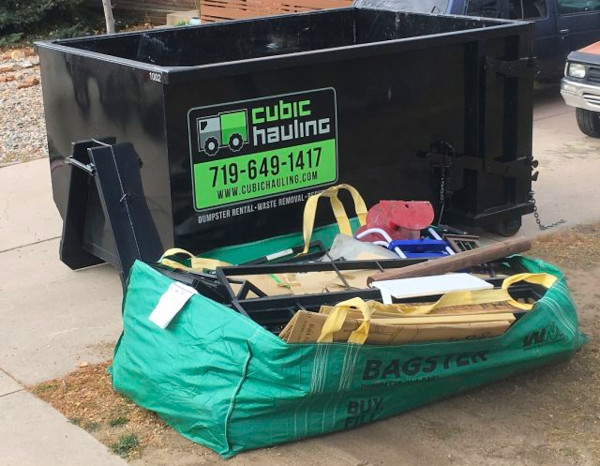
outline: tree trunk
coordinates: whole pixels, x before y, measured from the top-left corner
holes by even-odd
[[[115,33],[115,23],[112,9],[112,5],[111,0],[102,0],[103,7],[106,21],[106,29],[108,34],[112,34]]]

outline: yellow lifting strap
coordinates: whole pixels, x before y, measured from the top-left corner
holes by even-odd
[[[301,254],[305,254],[308,252],[313,230],[318,201],[323,197],[328,197],[341,234],[342,233],[349,236],[353,235],[349,219],[342,203],[338,197],[339,191],[343,189],[348,191],[352,196],[354,203],[355,211],[361,225],[366,225],[367,208],[363,199],[357,190],[349,184],[340,184],[331,187],[320,193],[309,197],[305,204],[303,220],[303,234],[305,247]]]
[[[188,251],[180,248],[170,248],[161,257],[158,262],[163,265],[176,269],[196,272],[200,272],[203,270],[214,270],[218,267],[229,266],[229,263],[214,259],[196,257]],[[186,266],[175,260],[169,258],[178,254],[188,256],[190,261],[190,267]]]
[[[352,332],[348,339],[349,343],[363,344],[367,339],[373,314],[378,312],[395,313],[402,315],[426,315],[438,308],[466,305],[486,304],[500,302],[505,302],[520,310],[528,311],[534,308],[532,304],[519,303],[510,296],[508,289],[511,284],[521,281],[541,285],[548,289],[555,283],[558,277],[548,274],[541,274],[522,273],[505,278],[500,289],[453,292],[444,294],[435,304],[408,306],[400,304],[383,304],[373,301],[366,302],[360,298],[353,298],[337,304],[330,312],[322,329],[318,342],[333,342],[333,337],[335,333],[340,331],[350,310],[360,310],[363,316],[363,320],[359,328]],[[402,324],[402,317],[378,319],[378,322],[388,324]]]

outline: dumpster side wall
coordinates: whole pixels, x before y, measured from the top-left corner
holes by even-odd
[[[203,79],[200,70],[196,78],[165,87],[169,162],[179,175],[172,185],[175,244],[198,253],[222,245],[243,243],[302,229],[302,213],[306,195],[315,189],[291,190],[280,195],[198,211],[193,208],[193,171],[195,155],[190,163],[190,135],[185,116],[192,109],[275,96],[286,96],[321,89],[335,89],[337,117],[338,180],[356,186],[369,206],[382,199],[419,199],[432,201],[439,211],[440,171],[427,153],[436,141],[446,141],[460,157],[456,158],[446,187],[454,196],[446,207],[444,220],[458,219],[469,223],[492,224],[506,218],[518,218],[528,212],[531,168],[520,162],[523,170],[510,166],[519,157],[531,157],[531,117],[533,76],[507,77],[486,66],[487,58],[508,61],[531,56],[531,28],[526,24],[502,31],[476,30],[450,40],[413,40],[398,50],[372,56],[342,57],[319,63],[300,64],[272,62],[268,69],[250,70],[246,73]],[[322,224],[335,220],[327,208],[319,212],[317,223]],[[205,189],[196,178],[195,192]],[[206,191],[211,189],[211,179],[205,178]]]
[[[382,199],[418,199],[431,201],[444,215],[443,221],[489,226],[517,220],[530,211],[532,106],[533,74],[527,64],[532,54],[533,24],[349,8],[301,15],[103,37],[66,40],[40,46],[43,84],[55,200],[64,217],[70,169],[64,162],[73,141],[114,136],[120,142],[132,142],[142,161],[141,174],[146,198],[164,247],[178,246],[199,253],[223,246],[246,243],[301,230],[303,205],[308,195],[341,181],[356,186],[370,206]],[[108,226],[97,214],[100,209],[96,202],[90,243],[99,243],[99,251],[114,251]],[[318,210],[317,226],[335,220],[327,209]],[[247,119],[222,128],[220,122],[244,114]]]
[[[165,156],[166,144],[162,85],[149,79],[149,72],[123,65],[99,60],[46,47],[39,47],[42,76],[42,87],[47,130],[54,201],[64,220],[66,211],[71,167],[64,160],[72,153],[72,142],[110,137],[115,137],[118,142],[132,142],[142,162],[141,175],[148,206],[159,231],[163,244],[172,244],[170,185],[168,161]],[[105,252],[104,260],[115,261],[113,237],[97,200],[89,199],[88,210],[89,221],[85,237]]]

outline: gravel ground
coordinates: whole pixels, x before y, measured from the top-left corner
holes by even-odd
[[[1,53],[0,61],[0,165],[16,162],[22,162],[48,156],[45,123],[40,81],[39,60],[34,54],[32,49],[20,49]]]

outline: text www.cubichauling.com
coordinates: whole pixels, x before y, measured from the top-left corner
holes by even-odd
[[[298,184],[318,179],[318,172],[315,170],[300,174],[295,174],[268,180],[263,180],[226,188],[219,189],[216,193],[217,199],[221,200],[230,198],[234,198],[240,195],[265,192],[265,194],[271,191],[290,186],[298,185]]]

